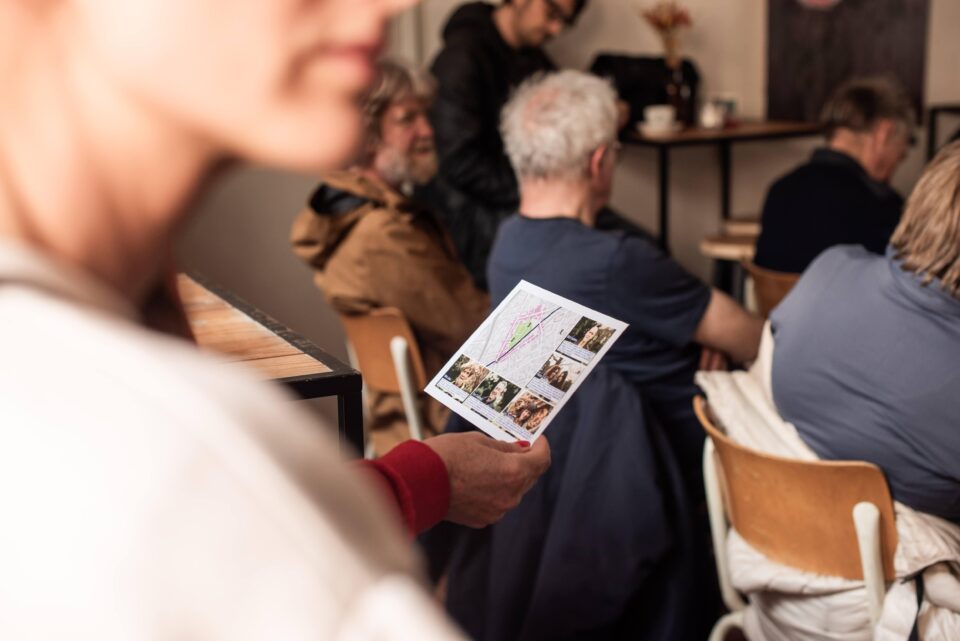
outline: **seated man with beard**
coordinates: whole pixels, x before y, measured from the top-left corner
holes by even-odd
[[[428,376],[436,372],[483,319],[488,307],[487,297],[475,288],[467,271],[458,260],[446,234],[430,213],[421,209],[404,195],[404,190],[427,181],[437,172],[432,129],[426,116],[433,90],[429,78],[394,62],[379,63],[380,78],[363,103],[367,134],[359,163],[347,170],[327,174],[294,223],[291,238],[295,253],[315,269],[315,281],[333,307],[342,314],[362,314],[379,307],[394,307],[401,310],[415,333]],[[399,395],[371,392],[369,397],[372,414],[371,436],[376,454],[383,454],[409,436]],[[446,417],[444,408],[423,398],[427,436],[439,431]]]

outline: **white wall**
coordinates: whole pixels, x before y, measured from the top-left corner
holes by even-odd
[[[286,238],[291,221],[313,188],[313,179],[245,168],[222,182],[201,206],[201,212],[179,246],[183,266],[201,270],[335,355],[345,359],[342,329],[310,281],[309,271],[291,254]],[[721,92],[735,96],[744,116],[762,117],[765,103],[766,3],[761,0],[685,0],[695,23],[684,42],[684,53],[696,61],[702,73],[703,96]],[[719,177],[715,149],[689,148],[674,151],[671,181],[671,232],[673,253],[683,265],[707,279],[711,265],[696,250],[701,236],[715,232],[719,223]],[[635,0],[593,0],[576,27],[550,46],[550,51],[560,64],[584,69],[599,50],[643,54],[659,54],[659,42],[638,15]],[[742,144],[733,147],[733,214],[757,215],[769,182],[806,158],[815,141],[779,141]],[[960,102],[960,0],[931,0],[926,86],[927,103]],[[612,204],[653,231],[656,227],[656,166],[653,151],[635,148],[624,150]],[[399,19],[393,27],[394,49],[408,59],[430,61],[440,44],[440,29],[459,0],[428,0]],[[921,171],[925,145],[921,134],[920,143],[894,179],[894,184],[906,195]],[[944,133],[959,124],[957,119],[942,118]],[[335,411],[328,403],[320,410]]]

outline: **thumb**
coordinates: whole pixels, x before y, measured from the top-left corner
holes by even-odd
[[[545,436],[541,436],[529,447],[529,451],[532,455],[540,457],[547,457],[549,460],[550,454],[550,449],[549,444]]]
[[[519,441],[515,442],[505,442],[494,439],[490,439],[488,446],[499,451],[507,453],[514,453],[527,451],[530,446],[529,445],[522,445]]]

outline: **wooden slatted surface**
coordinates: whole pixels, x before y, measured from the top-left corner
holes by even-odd
[[[331,371],[329,367],[312,356],[301,351],[256,320],[241,311],[185,274],[179,274],[178,279],[178,288],[191,329],[199,345],[203,348],[225,355],[229,361],[253,368],[266,379],[281,379],[291,377],[327,373]]]

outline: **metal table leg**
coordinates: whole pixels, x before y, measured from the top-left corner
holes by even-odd
[[[728,221],[731,217],[731,145],[729,141],[721,141],[718,146],[720,160],[721,214],[722,221]]]
[[[362,394],[362,382],[358,375],[350,383],[350,387],[338,396],[338,418],[340,434],[344,435],[346,441],[353,449],[349,456],[363,456],[365,444],[363,425]]]

